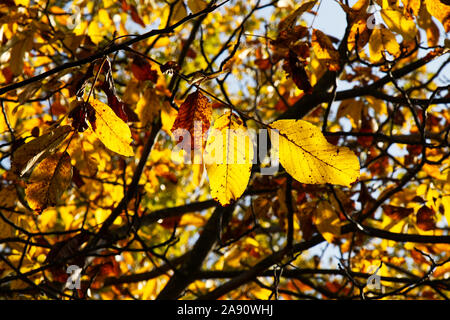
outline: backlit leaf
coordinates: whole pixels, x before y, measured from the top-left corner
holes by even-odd
[[[395,57],[398,57],[400,53],[400,47],[393,33],[389,29],[382,28],[376,28],[372,33],[370,37],[369,43],[370,61],[376,63],[383,61],[386,57],[388,53]]]
[[[57,153],[50,156],[45,159],[35,168],[30,177],[30,184],[26,187],[25,192],[28,203],[32,209],[40,213],[47,207],[56,205],[62,194],[70,184],[72,176],[72,169],[70,156],[66,153]]]
[[[72,130],[71,126],[66,125],[51,129],[51,130],[47,133],[21,146],[13,153],[12,170],[22,176],[28,172],[43,159],[55,151],[60,144]]]
[[[402,35],[405,40],[410,40],[414,39],[418,31],[416,26],[416,22],[411,18],[406,17],[401,11],[389,9],[381,9],[381,15],[384,21],[391,30],[398,33]]]
[[[278,30],[279,32],[290,28],[293,28],[297,20],[303,13],[308,11],[312,9],[315,5],[317,2],[317,0],[312,0],[314,1],[307,1],[301,4],[297,9],[281,20],[278,26]]]
[[[338,147],[328,143],[319,128],[306,121],[300,120],[278,120],[270,125],[271,128],[279,130],[278,139],[279,137],[279,161],[290,175],[301,183],[314,184],[328,183],[346,186],[349,186],[359,178],[360,173],[359,160],[351,150],[346,147]],[[271,134],[276,134],[274,130]]]
[[[208,98],[202,94],[200,90],[198,90],[188,95],[188,96],[179,108],[178,114],[172,128],[172,132],[178,129],[182,129],[186,130],[190,133],[191,139],[190,141],[185,141],[182,143],[190,143],[191,151],[195,148],[201,148],[204,144],[206,131],[209,129],[212,110],[211,104]]]
[[[327,66],[330,71],[336,71],[340,69],[339,62],[339,53],[334,47],[331,41],[328,36],[319,30],[314,29],[312,34],[312,38],[311,40],[313,49],[318,59],[323,61]]]
[[[341,223],[337,214],[334,209],[328,201],[320,201],[314,213],[313,218],[313,222],[317,229],[327,242],[332,243],[335,239],[337,237],[341,235]]]
[[[447,33],[450,32],[450,5],[447,1],[446,5],[443,0],[425,0],[424,3],[429,13],[440,21],[444,27],[444,28]]]
[[[189,8],[194,14],[203,10],[208,6],[207,2],[203,0],[188,0],[187,3]]]
[[[91,99],[90,105],[95,111],[95,120],[89,119],[92,128],[97,136],[107,148],[119,154],[126,156],[133,156],[134,154],[133,150],[130,144],[132,141],[130,129],[127,124],[120,119],[109,106],[95,99]]]
[[[243,124],[242,120],[235,114],[228,112],[217,119],[214,124],[212,130],[209,134],[205,150],[205,160],[207,173],[209,178],[211,193],[212,197],[223,206],[227,205],[236,200],[241,196],[247,187],[251,172],[253,157],[254,156],[252,143],[246,127]]]

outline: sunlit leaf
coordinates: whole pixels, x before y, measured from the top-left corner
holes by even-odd
[[[95,133],[107,148],[115,152],[124,156],[130,156],[134,155],[133,149],[130,144],[132,141],[130,129],[127,124],[120,119],[109,106],[95,99],[90,100],[90,105],[95,111],[95,120],[89,120],[92,128]]]
[[[50,154],[54,152],[61,143],[72,130],[71,126],[67,125],[51,129],[49,132],[21,146],[13,153],[12,170],[18,173],[22,176],[28,173],[33,167]]]
[[[279,156],[280,162],[289,174],[301,183],[316,184],[329,183],[338,185],[349,186],[359,178],[360,173],[359,160],[351,150],[346,147],[337,147],[327,142],[319,128],[303,120],[278,120],[270,125],[271,128],[279,130],[279,134],[272,130],[279,140]]]
[[[370,37],[369,43],[370,61],[374,63],[380,62],[387,58],[387,53],[397,58],[400,54],[400,48],[399,44],[394,35],[390,30],[381,27],[375,29],[372,33]]]
[[[251,171],[254,153],[250,137],[241,119],[233,113],[228,112],[217,119],[212,127],[213,131],[209,134],[205,150],[206,153],[204,157],[211,190],[211,196],[223,206],[227,205],[236,200],[241,196],[247,187]]]
[[[25,191],[28,203],[32,209],[40,213],[47,207],[56,205],[62,194],[70,184],[72,176],[72,169],[70,157],[67,153],[56,153],[43,160],[33,171],[30,177],[30,182]]]

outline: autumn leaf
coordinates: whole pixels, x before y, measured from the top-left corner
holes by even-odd
[[[174,3],[175,3],[172,8],[171,19],[172,23],[175,23],[184,18],[187,16],[187,10],[183,0],[175,0]]]
[[[19,216],[18,212],[13,212],[16,206],[15,204],[17,200],[17,195],[16,188],[13,184],[0,189],[0,206],[2,209],[2,213],[4,217],[14,224],[17,224]],[[4,221],[0,217],[0,238],[6,238],[13,237],[15,233],[14,227]],[[10,207],[11,211],[5,209]]]
[[[308,11],[312,9],[316,4],[318,0],[315,0],[311,1],[307,1],[301,4],[297,9],[281,20],[279,24],[278,25],[278,30],[279,32],[283,31],[287,29],[293,28],[297,20],[303,13]]]
[[[70,156],[66,153],[57,153],[50,156],[43,160],[33,171],[30,177],[30,181],[25,190],[28,203],[32,209],[39,213],[49,206],[53,206],[56,205],[62,194],[66,190],[70,183],[72,178],[72,169]]]
[[[319,30],[314,29],[312,34],[312,38],[311,40],[313,49],[316,55],[317,59],[322,60],[327,66],[330,71],[337,71],[340,69],[339,60],[339,53],[334,47],[329,37]]]
[[[206,1],[202,0],[188,0],[187,3],[188,6],[192,13],[197,13],[203,10],[207,7],[208,3]]]
[[[380,12],[384,21],[391,30],[398,33],[402,35],[405,40],[413,40],[418,32],[415,21],[411,18],[406,17],[401,11],[393,9],[384,9]]]
[[[440,0],[425,0],[424,3],[429,13],[441,22],[444,27],[444,28],[447,33],[450,32],[450,4]]]
[[[328,201],[320,201],[313,215],[313,222],[317,229],[327,242],[333,243],[335,239],[341,235],[341,222],[337,214],[334,209]]]
[[[127,124],[120,119],[109,106],[95,99],[92,99],[89,106],[93,108],[95,112],[95,119],[89,119],[90,125],[97,136],[108,149],[124,156],[133,156],[134,154],[133,150],[130,144],[132,141],[130,129]]]
[[[416,217],[416,219],[417,227],[425,231],[431,230],[435,229],[435,217],[436,213],[433,209],[426,206],[422,206],[418,211]]]
[[[375,29],[370,36],[369,44],[370,62],[377,63],[385,60],[386,52],[390,54],[396,58],[400,55],[400,47],[393,33],[388,29],[380,27]]]
[[[292,79],[299,89],[303,91],[308,94],[312,93],[313,89],[311,85],[307,74],[303,64],[292,51],[290,51],[287,60],[286,59],[283,65],[283,68],[288,74]]]
[[[202,94],[200,90],[198,90],[186,96],[187,97],[180,107],[171,131],[174,132],[178,129],[183,129],[189,132],[191,139],[190,141],[185,141],[182,143],[190,143],[191,151],[195,148],[203,148],[205,140],[205,132],[209,129],[212,110],[211,104],[208,98]],[[183,136],[179,138],[182,140]]]
[[[18,40],[12,48],[11,51],[9,68],[14,76],[17,76],[23,73],[25,53],[32,49],[33,41],[33,34],[29,32],[25,32],[25,33],[18,35]]]
[[[372,29],[368,28],[367,20],[369,16],[368,14],[361,19],[355,21],[352,25],[348,38],[347,42],[348,50],[352,51],[357,43],[356,50],[361,50],[368,42],[370,38],[371,32],[372,34]]]
[[[141,57],[136,55],[133,60],[131,66],[131,70],[135,78],[140,81],[144,81],[149,80],[154,83],[156,83],[158,75],[157,76],[157,71],[152,69],[150,63],[145,59]]]
[[[207,173],[209,178],[211,193],[212,197],[223,206],[225,206],[237,200],[243,193],[247,187],[251,172],[253,157],[253,145],[247,130],[242,121],[238,116],[229,112],[220,117],[216,120],[208,137],[204,156]]]
[[[385,214],[395,221],[400,220],[408,216],[413,213],[414,210],[412,208],[408,208],[390,205],[383,205],[382,207]]]
[[[359,160],[351,150],[346,147],[337,147],[327,142],[319,128],[303,120],[278,120],[271,124],[269,128],[278,130],[279,134],[275,131],[271,130],[273,135],[279,139],[279,161],[290,175],[301,183],[316,184],[328,183],[346,186],[349,186],[359,178],[360,173]]]
[[[54,128],[53,128],[47,133],[21,146],[13,153],[12,170],[22,176],[26,174],[38,163],[49,155],[52,154],[72,130],[71,126],[66,125]]]

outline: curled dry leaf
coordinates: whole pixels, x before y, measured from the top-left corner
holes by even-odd
[[[66,137],[72,129],[69,125],[53,128],[47,133],[21,146],[13,153],[12,162],[12,171],[22,176],[26,175],[32,168],[50,154],[52,154]]]
[[[66,190],[70,183],[72,178],[72,168],[70,156],[65,152],[63,153],[57,153],[50,156],[43,160],[33,171],[30,177],[30,181],[25,190],[25,192],[29,206],[38,213],[41,213],[46,207],[56,205],[63,192]]]

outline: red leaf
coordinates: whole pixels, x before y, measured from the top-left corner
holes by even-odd
[[[134,5],[130,5],[132,6],[129,6],[130,10],[130,14],[133,21],[138,24],[144,28],[147,26],[145,24],[139,15],[135,6]]]
[[[2,73],[5,79],[5,83],[3,84],[8,84],[12,82],[14,76],[9,67],[6,67],[2,69]]]
[[[259,69],[263,70],[267,70],[270,69],[271,65],[271,64],[269,59],[257,59],[255,60],[255,64]]]
[[[137,80],[142,81],[149,80],[156,84],[157,81],[157,72],[156,70],[152,70],[149,62],[141,57],[137,56],[133,59],[133,61],[131,66],[131,70],[134,76]]]

